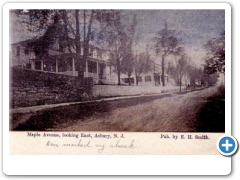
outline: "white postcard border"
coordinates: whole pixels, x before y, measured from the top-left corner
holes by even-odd
[[[231,172],[231,158],[227,158],[220,155],[203,155],[199,156],[185,155],[160,155],[150,155],[141,155],[127,156],[123,155],[99,156],[92,155],[63,156],[33,156],[25,155],[17,156],[9,155],[9,120],[9,92],[9,65],[8,61],[3,61],[3,106],[3,136],[3,170],[5,174],[19,175],[32,174],[30,175],[44,174],[48,175],[52,174],[81,175],[87,174],[94,175],[103,175],[107,174],[112,175],[124,174],[129,175],[143,175],[176,174],[180,175],[189,174],[196,175],[200,174],[213,175],[225,175]],[[127,5],[123,3],[106,4],[100,3],[86,3],[81,4],[81,8],[102,9],[107,8],[107,9],[116,7],[118,9],[155,9],[160,5],[160,9],[225,9],[225,28],[228,38],[226,38],[226,58],[231,59],[231,8],[229,4],[225,3],[206,3],[196,3],[192,4],[186,3],[171,4],[147,3],[127,3]],[[4,5],[3,10],[4,19],[3,20],[3,45],[3,59],[8,60],[9,58],[9,20],[8,9],[22,9],[35,8],[39,9],[44,8],[56,9],[56,4],[50,3],[46,5],[42,3],[36,3],[32,4],[28,3],[17,3],[13,4],[9,3]],[[226,131],[225,134],[231,134],[231,61],[226,61],[226,96],[225,127]],[[65,9],[68,8],[73,9],[78,7],[72,3],[70,4],[58,4],[57,7]],[[44,168],[41,164],[45,164]]]

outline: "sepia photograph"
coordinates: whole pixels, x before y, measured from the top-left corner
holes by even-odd
[[[225,9],[9,9],[9,63],[10,69],[9,96],[10,108],[9,131],[17,131],[102,132],[188,132],[225,133]]]
[[[233,41],[235,19],[231,16],[237,11],[232,11],[233,5],[226,3],[161,3],[157,1],[151,2],[102,2],[86,2],[18,3],[7,3],[3,5],[3,42],[3,98],[3,172],[8,175],[160,175],[228,175],[232,169],[232,154],[226,157],[224,152],[236,153],[237,141],[233,136],[235,114],[234,107],[237,101],[232,100],[232,95],[236,96],[233,72],[237,73],[234,61],[234,49],[236,41]]]

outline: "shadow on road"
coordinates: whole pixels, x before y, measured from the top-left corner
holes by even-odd
[[[168,94],[163,94],[156,96],[143,96],[134,98],[114,100],[112,101],[103,101],[97,102],[99,101],[88,103],[71,105],[67,106],[56,107],[54,108],[41,110],[36,112],[32,114],[31,113],[26,115],[21,113],[13,114],[11,118],[10,130],[25,131],[29,130],[34,131],[44,131],[58,127],[64,124],[70,125],[75,123],[78,121],[84,121],[85,118],[90,117],[94,115],[100,116],[104,115],[105,112],[109,112],[114,110],[114,109],[133,106],[139,104],[150,102],[159,98],[172,96]],[[27,120],[23,121],[24,117],[25,115]]]
[[[57,125],[68,122],[73,123],[80,119],[81,120],[87,117],[91,116],[96,113],[101,113],[106,112],[110,110],[110,105],[105,102],[100,103],[89,103],[86,105],[73,105],[61,107],[54,108],[46,110],[38,111],[34,115],[30,115],[30,117],[27,121],[23,123],[18,123],[20,124],[16,127],[11,130],[25,131],[27,130],[36,131],[44,131],[47,129],[52,128]],[[12,117],[12,121],[14,122],[14,120],[18,121],[20,114],[17,114]]]
[[[208,98],[208,102],[205,104],[203,106],[197,116],[197,123],[196,132],[225,132],[225,92],[224,87],[219,87],[218,92],[212,96]]]

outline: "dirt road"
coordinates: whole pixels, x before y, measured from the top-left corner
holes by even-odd
[[[127,107],[122,108],[118,108],[114,110],[107,112],[93,114],[93,115],[84,119],[75,121],[70,123],[65,123],[58,126],[54,128],[54,130],[67,131],[124,131],[135,132],[139,131],[144,132],[195,132],[196,130],[197,118],[198,114],[201,109],[207,102],[207,98],[213,95],[216,91],[216,87],[213,87],[202,90],[193,92],[189,92],[185,94],[173,94],[172,97],[167,97],[155,100],[145,103]]]

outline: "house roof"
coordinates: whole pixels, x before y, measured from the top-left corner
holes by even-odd
[[[10,44],[12,45],[20,45],[25,46],[29,44],[30,43],[38,41],[42,38],[40,36],[39,38],[35,38],[29,39],[22,41],[17,42],[15,43]],[[105,52],[108,50],[101,48],[100,48],[96,45],[90,44],[89,43],[89,47],[95,49]],[[75,41],[75,39],[74,39],[70,37],[69,36],[69,40],[70,44],[74,43]],[[81,42],[81,45],[83,45],[83,42]]]
[[[34,42],[39,39],[35,38],[31,38],[33,39],[29,39],[22,41],[17,42],[15,43],[10,44],[12,45],[27,45],[29,43]]]

